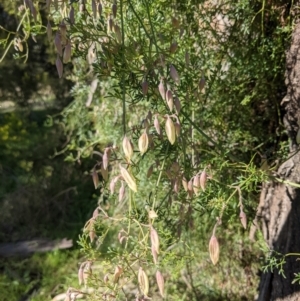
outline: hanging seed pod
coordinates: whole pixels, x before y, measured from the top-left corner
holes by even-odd
[[[102,4],[100,1],[98,4],[98,13],[100,17],[102,13],[103,8],[102,5]]]
[[[209,243],[209,253],[211,260],[215,266],[219,259],[219,244],[217,239],[214,234],[212,236]]]
[[[181,126],[179,122],[177,122],[174,124],[176,135],[178,138],[180,136],[181,128]]]
[[[175,143],[176,137],[176,133],[174,124],[172,120],[169,116],[167,116],[167,120],[165,126],[166,133],[169,141],[172,145]]]
[[[180,27],[180,23],[178,19],[174,17],[172,17],[172,25],[174,29],[178,29]]]
[[[166,98],[167,104],[171,112],[173,111],[173,104],[174,106],[173,99],[173,95],[171,90],[169,88],[166,93]]]
[[[102,177],[104,180],[105,181],[109,180],[108,179],[108,172],[107,168],[106,171],[103,167],[103,164],[101,164],[101,170],[100,170]]]
[[[196,196],[197,194],[198,196],[200,189],[200,176],[197,174],[198,175],[194,176],[193,183],[193,190]]]
[[[56,66],[59,77],[60,78],[62,77],[63,73],[63,65],[58,55],[56,61]]]
[[[169,48],[170,53],[175,53],[178,47],[178,43],[177,42],[173,42],[170,46],[170,50]]]
[[[78,279],[79,285],[82,285],[83,281],[83,275],[84,271],[83,266],[85,264],[81,264],[79,269],[78,272]]]
[[[159,253],[159,237],[157,232],[151,225],[150,232],[150,236],[151,244],[155,250],[158,255]]]
[[[108,274],[105,274],[103,278],[103,282],[106,283],[108,283],[109,279],[109,278]]]
[[[199,85],[199,90],[202,91],[205,85],[205,79],[202,75],[202,77],[199,82],[198,87]]]
[[[180,190],[180,182],[178,178],[176,178],[174,184],[173,188],[174,192],[178,194]]]
[[[107,170],[108,165],[109,161],[109,148],[105,148],[104,153],[102,159],[102,164],[104,169]]]
[[[183,176],[182,180],[182,184],[185,191],[187,192],[188,190],[188,184],[187,179]]]
[[[67,28],[65,23],[63,21],[60,25],[60,29],[61,43],[62,45],[66,45],[67,41]]]
[[[62,47],[61,36],[59,32],[56,32],[55,38],[54,41],[55,46],[56,50],[60,57],[61,55],[62,57]]]
[[[245,230],[246,228],[247,230],[247,219],[246,215],[241,208],[240,213],[240,215],[239,215],[241,223]]]
[[[94,211],[92,216],[94,220],[95,219],[99,216],[99,213],[98,206]]]
[[[149,121],[150,123],[152,120],[152,112],[149,110],[147,114],[147,117],[146,117]]]
[[[125,157],[128,163],[131,159],[133,155],[133,149],[132,144],[129,138],[126,137],[128,136],[124,136],[122,144],[123,147],[123,151],[125,155]]]
[[[150,219],[153,219],[158,217],[158,216],[154,210],[150,209],[148,213]]]
[[[120,27],[116,24],[115,23],[113,27],[114,31],[114,32],[116,36],[118,42],[121,43],[122,43],[122,37]]]
[[[92,5],[91,3],[93,15],[94,19],[97,19],[97,5],[95,0],[92,0]]]
[[[147,296],[149,291],[149,282],[148,277],[142,268],[142,267],[139,268],[138,277],[138,282],[141,290],[145,296]]]
[[[176,96],[173,101],[174,101],[175,110],[177,114],[178,115],[179,115],[181,108],[181,104],[179,98]]]
[[[207,179],[207,175],[205,171],[203,171],[200,176],[200,185],[202,190],[205,191],[205,188]]]
[[[180,78],[178,73],[175,67],[171,64],[170,67],[170,75],[172,79],[173,79],[176,84],[180,84]]]
[[[148,135],[146,131],[144,131],[144,132],[139,139],[138,144],[139,149],[142,155],[147,151],[149,143]]]
[[[49,43],[51,40],[52,42],[52,28],[50,22],[48,21],[46,30]]]
[[[99,184],[99,179],[98,174],[95,168],[93,170],[92,177],[95,189],[97,189],[97,188]]]
[[[146,81],[145,80],[142,84],[142,92],[144,96],[148,93],[148,82]]]
[[[151,165],[148,170],[147,173],[147,178],[150,178],[153,172],[153,165]]]
[[[73,6],[72,5],[69,13],[70,24],[73,25],[75,22],[75,11]]]
[[[185,54],[185,61],[186,67],[189,67],[190,65],[190,56],[188,51],[186,51]]]
[[[118,179],[118,177],[116,177],[112,179],[109,186],[111,195],[115,194],[114,193],[115,186]]]
[[[166,99],[166,95],[165,88],[162,78],[158,87],[159,91],[160,94],[164,101]]]
[[[151,246],[151,251],[153,258],[154,265],[155,264],[159,263],[158,262],[158,255],[156,251],[154,246]]]
[[[63,63],[68,63],[70,61],[71,57],[71,43],[69,40],[67,44],[65,47],[63,57]]]
[[[118,280],[123,271],[122,267],[118,265],[115,269],[114,277],[114,281],[115,283],[119,281]]]
[[[191,199],[193,195],[193,179],[189,179],[191,180],[188,182],[188,194]]]
[[[121,186],[119,190],[119,202],[122,202],[123,198],[124,200],[125,194],[125,188],[123,180],[121,183]]]
[[[110,16],[107,21],[107,33],[108,33],[112,32],[114,23],[111,17],[112,16]]]
[[[135,192],[137,192],[137,186],[135,180],[131,174],[123,167],[120,165],[119,164],[120,171],[123,178],[128,185],[130,189],[134,191]]]
[[[94,230],[90,230],[92,231],[89,231],[89,237],[91,242],[93,242],[96,237],[96,234]]]
[[[112,13],[114,18],[116,18],[117,14],[117,5],[115,0],[112,6]]]
[[[162,273],[158,270],[157,269],[156,275],[156,279],[160,294],[164,299],[164,279]]]
[[[157,115],[155,115],[154,122],[154,126],[156,130],[156,132],[159,134],[157,135],[161,135],[161,132],[159,120],[158,121]]]

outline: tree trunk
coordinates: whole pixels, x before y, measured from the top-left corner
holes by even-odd
[[[289,153],[289,159],[280,166],[277,173],[277,177],[283,180],[285,183],[273,182],[265,183],[262,190],[260,202],[257,214],[257,219],[261,224],[264,237],[274,255],[278,252],[282,254],[295,253],[300,253],[300,189],[286,183],[290,182],[300,184],[300,156],[299,147],[296,142],[296,136],[299,128],[300,116],[300,22],[294,28],[290,49],[287,51],[286,62],[286,76],[287,94],[282,101],[281,106],[285,109],[284,124],[290,140]],[[295,273],[300,273],[300,261],[296,259],[300,256],[286,256],[286,262],[283,267],[286,278],[279,274],[277,269],[272,272],[263,273],[261,278],[258,301],[273,300],[293,301],[300,300],[300,287],[299,283],[291,284],[295,277]]]

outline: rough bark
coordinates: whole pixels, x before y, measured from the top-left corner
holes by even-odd
[[[281,164],[276,175],[286,183],[278,183],[278,181],[264,183],[257,214],[257,218],[261,225],[264,237],[271,250],[284,254],[291,253],[300,253],[300,189],[287,183],[290,182],[300,184],[300,156],[299,147],[296,142],[296,136],[299,128],[300,116],[300,22],[294,28],[290,49],[287,51],[286,62],[286,79],[287,93],[281,103],[285,111],[284,120],[284,125],[287,131],[290,141],[290,152],[289,159]],[[276,271],[266,273],[262,274],[259,290],[258,301],[276,300],[293,301],[300,300],[300,284],[291,284],[295,276],[294,273],[300,273],[300,262],[297,256],[287,256],[284,268],[285,278]]]

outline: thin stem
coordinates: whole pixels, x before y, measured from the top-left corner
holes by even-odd
[[[122,95],[122,110],[123,112],[122,115],[123,131],[124,137],[126,133],[126,106],[125,97],[126,93],[125,82],[125,75],[123,71],[122,73],[121,83]],[[125,44],[124,25],[123,6],[123,0],[120,0],[120,6],[121,22],[121,26],[122,44],[122,64],[124,68],[125,62],[125,57],[124,53],[125,49]]]

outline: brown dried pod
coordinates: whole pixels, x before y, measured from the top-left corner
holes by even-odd
[[[205,191],[205,188],[207,179],[207,175],[205,171],[203,171],[200,176],[200,185],[202,190]]]
[[[164,299],[164,279],[162,273],[158,270],[157,269],[156,275],[156,279],[160,294]]]
[[[162,78],[158,87],[159,91],[160,94],[164,101],[166,98],[166,93],[164,84]]]
[[[219,252],[220,252],[219,248],[219,244],[217,239],[215,235],[212,235],[212,236],[209,243],[209,252],[211,260],[214,265],[218,262],[219,258]]]
[[[73,6],[72,5],[69,13],[70,24],[72,24],[72,26],[75,22],[75,11]]]
[[[116,36],[118,42],[121,43],[122,43],[122,36],[120,27],[116,24],[114,24],[113,27],[114,32]]]
[[[173,99],[173,95],[171,90],[169,88],[166,93],[166,98],[167,104],[171,112],[173,111],[173,104],[174,106]]]
[[[91,7],[92,5],[92,10],[94,19],[98,18],[97,17],[97,5],[95,0],[92,0]]]
[[[121,181],[121,185],[119,191],[119,202],[122,202],[123,198],[124,200],[125,194],[125,188],[124,183],[125,182]]]
[[[187,68],[190,64],[190,55],[188,51],[186,51],[185,54],[185,62]]]
[[[92,173],[92,177],[95,189],[97,189],[97,188],[99,184],[99,179],[98,174],[95,168],[94,168]]]
[[[167,116],[167,120],[165,126],[166,133],[169,141],[172,145],[175,143],[176,137],[176,132],[174,124],[172,120],[169,116]]]
[[[123,271],[122,267],[118,265],[115,269],[114,276],[114,281],[115,283],[119,281],[118,280]]]
[[[188,184],[187,180],[183,175],[182,180],[182,184],[185,191],[188,191]]]
[[[149,282],[148,277],[142,268],[142,267],[139,268],[138,277],[138,282],[141,290],[145,296],[147,296],[149,291]]]
[[[170,53],[175,53],[178,47],[178,43],[176,41],[171,44],[169,49]]]
[[[156,132],[159,134],[157,135],[161,135],[161,132],[159,120],[158,121],[157,115],[155,115],[154,122],[154,126],[156,130]]]
[[[181,126],[179,122],[175,122],[174,124],[176,135],[178,138],[180,136],[181,128]]]
[[[198,196],[200,189],[200,176],[197,174],[198,175],[194,176],[193,183],[193,190],[196,196],[197,194]]]
[[[61,55],[62,57],[62,47],[61,36],[59,32],[56,32],[55,38],[54,41],[55,46],[56,50],[60,57]]]
[[[142,92],[144,96],[148,93],[148,82],[146,81],[144,81],[141,86],[142,86]]]
[[[178,73],[175,67],[171,64],[170,67],[170,75],[172,79],[173,79],[176,84],[180,84],[180,78]]]
[[[112,13],[114,18],[116,18],[117,14],[117,5],[115,0],[112,6]]]
[[[123,148],[123,151],[125,155],[125,157],[127,161],[127,162],[131,162],[130,161],[133,155],[133,149],[132,144],[130,140],[127,136],[124,136],[122,144]]]
[[[47,34],[47,35],[49,42],[52,41],[52,28],[50,22],[48,21],[46,30]]]
[[[205,81],[206,82],[204,77],[202,75],[202,77],[199,82],[198,87],[199,85],[199,90],[202,91],[205,85]]]
[[[152,244],[151,248],[151,252],[153,257],[154,264],[157,264],[158,262],[158,255],[156,251],[154,246]]]
[[[247,219],[246,215],[242,209],[240,211],[240,215],[239,215],[241,223],[245,230],[246,228],[247,230]]]
[[[179,98],[176,96],[173,101],[174,103],[175,110],[177,114],[178,116],[181,110],[181,104]]]
[[[153,172],[153,165],[151,165],[148,170],[147,173],[147,178],[150,178]]]
[[[146,131],[144,131],[144,132],[140,137],[138,142],[138,146],[140,151],[142,155],[147,151],[149,144],[149,140],[148,135]]]
[[[67,45],[65,47],[63,57],[63,63],[68,63],[70,61],[71,57],[71,41],[68,41]]]
[[[100,1],[98,4],[98,11],[100,17],[102,13],[102,11],[103,9],[102,4]]]
[[[63,65],[59,57],[57,55],[56,63],[57,73],[58,71],[59,78],[61,78],[63,74]]]
[[[159,237],[157,232],[151,225],[150,230],[150,236],[151,244],[154,248],[158,255],[159,253]]]
[[[137,192],[137,186],[134,178],[125,168],[120,165],[119,164],[120,171],[123,178],[128,185],[130,189],[134,191],[135,192]]]
[[[107,21],[107,33],[108,33],[112,32],[114,23],[112,18],[110,17],[112,16],[110,16]]]
[[[177,18],[173,17],[172,18],[172,26],[176,29],[178,29],[180,26],[180,22]]]

